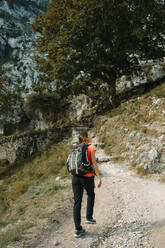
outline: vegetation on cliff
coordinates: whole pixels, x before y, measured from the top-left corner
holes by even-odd
[[[165,10],[163,5],[154,0],[139,1],[131,0],[127,1],[119,0],[112,1],[106,0],[100,2],[99,0],[90,1],[86,0],[81,1],[73,0],[69,1],[63,0],[60,1],[52,0],[48,6],[47,13],[39,16],[35,21],[34,28],[36,31],[40,32],[41,36],[38,40],[37,50],[44,55],[37,58],[40,69],[47,75],[42,77],[45,88],[50,82],[54,82],[56,89],[66,96],[82,93],[88,94],[88,92],[98,89],[103,83],[107,85],[112,105],[116,106],[117,102],[116,95],[116,79],[123,75],[130,75],[137,70],[140,60],[158,59],[163,57],[165,53],[164,48],[164,40]]]

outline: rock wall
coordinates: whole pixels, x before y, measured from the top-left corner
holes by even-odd
[[[34,121],[35,123],[35,130],[43,130],[46,128],[52,128],[55,124],[58,128],[62,128],[83,125],[91,126],[93,117],[96,111],[95,106],[95,104],[91,98],[83,94],[80,95],[75,97],[74,96],[73,100],[66,102],[57,113],[55,109],[51,112],[49,108],[46,114],[45,113],[41,113],[40,110],[37,111],[37,115]],[[45,117],[49,116],[49,118]]]
[[[3,66],[3,77],[5,82],[6,88],[10,89],[11,92],[21,92],[22,96],[26,95],[31,87],[39,82],[40,82],[39,77],[40,74],[37,68],[35,60],[36,50],[35,51],[36,39],[38,38],[38,34],[32,31],[32,24],[35,18],[38,14],[46,11],[46,7],[49,1],[50,0],[1,0],[0,3],[0,62]],[[4,125],[10,123],[19,123],[22,119],[22,113],[21,104],[19,101],[17,104],[13,104],[14,110],[12,109],[13,114],[7,112],[0,114],[0,132],[3,133]]]
[[[130,169],[135,169],[139,173],[160,173],[165,172],[165,124],[164,120],[165,112],[164,110],[165,106],[165,101],[164,97],[152,96],[147,96],[145,95],[128,101],[122,104],[116,112],[114,112],[114,116],[98,116],[95,120],[95,131],[100,138],[101,146],[105,148],[107,155],[110,155],[112,160],[116,163],[121,163],[126,166]]]
[[[8,163],[13,163],[24,158],[26,158],[32,156],[35,152],[44,150],[48,144],[49,144],[54,133],[54,131],[52,130],[46,130],[48,131],[29,132],[18,135],[16,135],[5,137],[1,137],[0,142],[0,160],[7,160],[10,162]]]
[[[40,13],[45,11],[49,0],[24,0],[20,1],[16,0],[2,0],[0,3],[0,29],[1,33],[0,38],[0,59],[3,64],[4,61],[4,66],[7,70],[7,73],[5,75],[6,80],[12,82],[12,88],[16,87],[21,89],[21,92],[26,92],[27,89],[30,88],[33,83],[37,83],[39,80],[39,72],[37,71],[36,64],[34,58],[36,52],[35,49],[35,42],[39,34],[32,32],[32,24],[36,16]]]
[[[151,61],[150,63],[144,63],[140,65],[139,70],[140,68],[139,73],[130,77],[123,76],[117,80],[117,85],[116,83],[117,91],[121,91],[126,89],[130,89],[136,86],[139,86],[147,83],[148,82],[153,82],[164,77],[165,75],[165,59],[164,57],[164,61],[160,62],[160,61],[155,62]]]

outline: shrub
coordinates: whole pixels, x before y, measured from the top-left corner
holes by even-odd
[[[64,100],[60,98],[60,96],[55,93],[47,93],[42,95],[40,94],[33,94],[29,95],[25,103],[24,104],[24,109],[27,116],[31,119],[40,119],[40,114],[42,114],[43,115],[45,120],[52,120],[56,119],[56,116],[59,111],[62,110],[62,109],[64,105]]]

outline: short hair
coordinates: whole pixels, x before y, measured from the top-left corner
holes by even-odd
[[[79,134],[79,142],[81,143],[85,143],[86,142],[86,138],[88,138],[88,133],[89,132],[85,131]]]

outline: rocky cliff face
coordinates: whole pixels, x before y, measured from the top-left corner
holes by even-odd
[[[46,7],[49,0],[0,0],[0,64],[2,64],[5,72],[3,75],[7,86],[11,92],[18,92],[25,95],[31,86],[36,84],[39,80],[39,72],[37,71],[36,64],[34,58],[36,52],[35,49],[35,42],[38,36],[37,33],[32,32],[32,24],[35,17],[41,12],[46,11]],[[22,109],[22,102],[17,102],[8,114],[5,110],[1,111],[0,118],[0,133],[3,134],[5,125],[10,123],[14,124],[19,123],[24,115]],[[1,110],[1,103],[0,108]]]
[[[47,131],[34,132],[24,133],[16,136],[12,136],[4,137],[0,139],[0,163],[1,165],[4,160],[4,162],[8,161],[9,164],[31,156],[33,155],[38,151],[43,151],[50,142],[52,137],[55,133],[51,130],[47,130]]]
[[[139,73],[130,77],[123,76],[117,80],[117,91],[121,91],[124,89],[129,89],[137,86],[146,84],[148,82],[154,82],[164,77],[165,75],[165,57],[164,60],[160,62],[161,61],[150,61],[147,63],[141,63]]]
[[[125,102],[120,106],[118,108],[103,116],[97,116],[95,123],[96,134],[100,136],[99,141],[107,154],[110,155],[112,160],[117,164],[121,164],[125,165],[130,169],[135,169],[140,174],[161,173],[165,174],[165,124],[164,120],[165,112],[165,100],[164,96],[165,90],[165,82],[148,93]]]
[[[7,72],[5,76],[9,84],[12,83],[13,91],[16,86],[20,91],[25,92],[33,84],[38,83],[38,73],[36,69],[36,65],[34,60],[35,52],[35,41],[37,37],[36,33],[32,32],[32,25],[33,21],[37,14],[46,10],[46,7],[48,3],[48,0],[1,0],[0,3],[0,60]]]

